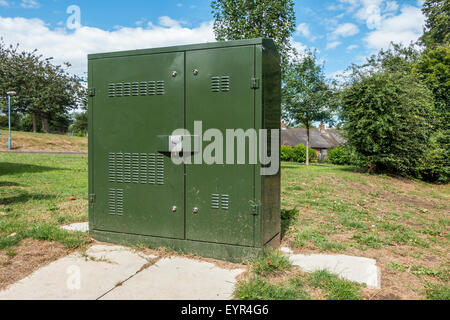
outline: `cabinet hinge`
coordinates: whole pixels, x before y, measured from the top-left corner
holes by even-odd
[[[256,216],[259,215],[260,207],[260,206],[256,204],[252,204],[254,205],[251,205],[251,209],[252,215]]]
[[[260,79],[258,78],[252,78],[251,81],[251,89],[259,89],[260,85]]]
[[[89,91],[89,95],[90,97],[94,97],[95,95],[95,88],[90,88]]]
[[[89,197],[89,205],[93,207],[94,207],[96,198],[96,195],[94,194],[90,194]]]

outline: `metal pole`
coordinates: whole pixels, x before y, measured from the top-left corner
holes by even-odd
[[[8,145],[8,149],[11,150],[11,97],[12,96],[8,95],[8,118],[9,130]]]

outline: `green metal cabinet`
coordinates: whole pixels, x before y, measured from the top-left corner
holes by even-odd
[[[124,244],[146,244],[152,247],[166,247],[200,255],[233,261],[241,261],[260,251],[266,246],[278,246],[280,239],[280,172],[271,176],[260,176],[261,164],[222,165],[192,164],[174,165],[167,145],[169,137],[175,129],[186,129],[194,133],[194,121],[202,121],[203,131],[214,127],[224,133],[228,129],[280,129],[280,78],[279,56],[271,39],[253,39],[225,42],[89,55],[89,210],[90,232],[98,240]],[[203,149],[207,143],[201,141]]]

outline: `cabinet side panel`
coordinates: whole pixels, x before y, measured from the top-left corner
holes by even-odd
[[[270,147],[271,130],[276,130],[280,133],[281,121],[281,82],[280,59],[272,40],[265,40],[263,43],[262,87],[263,91],[263,127],[268,130],[269,144]],[[264,244],[270,241],[281,232],[280,200],[281,186],[281,173],[279,153],[278,151],[277,163],[278,169],[276,174],[270,175],[262,176],[262,192],[261,196],[262,200],[262,223],[263,235],[262,239]],[[278,138],[277,148],[280,148],[280,135],[279,133]],[[271,154],[274,151],[269,148]]]
[[[93,148],[94,148],[93,143],[93,107],[94,109],[93,102],[93,98],[88,96],[88,191],[89,195],[93,194],[93,159],[94,155]],[[94,230],[94,214],[92,201],[96,201],[89,196],[89,226],[90,230]],[[94,75],[92,65],[93,67],[93,63],[90,59],[88,62],[88,87],[89,89],[93,88],[93,79]]]

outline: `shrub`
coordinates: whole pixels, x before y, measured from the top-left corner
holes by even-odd
[[[368,76],[364,75],[354,81],[342,94],[342,115],[346,123],[345,128],[347,140],[354,147],[360,161],[369,172],[386,173],[418,177],[423,159],[429,144],[432,131],[432,119],[434,114],[433,95],[416,77],[403,72],[376,72]]]
[[[357,163],[356,157],[349,146],[340,146],[333,149],[328,152],[328,162],[329,162],[336,165],[350,165],[355,164],[356,161]]]
[[[281,156],[281,161],[294,161],[294,148],[288,145],[284,145],[282,146],[281,147],[281,151],[280,158]]]
[[[301,163],[305,163],[306,161],[306,147],[302,144],[300,144],[293,148],[294,157],[293,155],[293,161],[296,162]],[[311,148],[309,148],[309,160],[312,161],[317,159],[317,155],[315,150]]]

